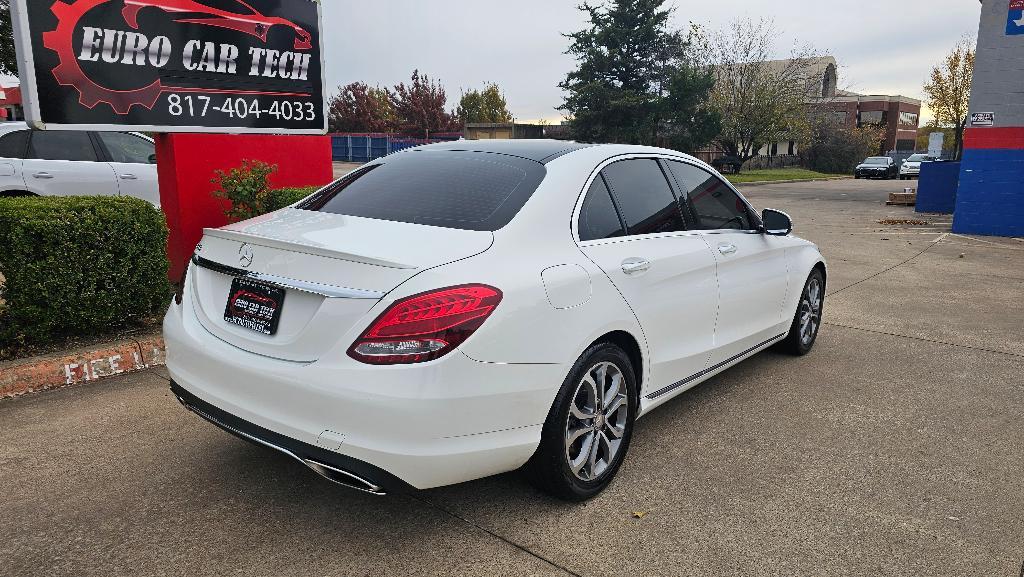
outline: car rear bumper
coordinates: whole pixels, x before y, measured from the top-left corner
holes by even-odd
[[[392,492],[404,492],[413,488],[397,477],[377,467],[350,457],[290,438],[241,419],[200,399],[171,380],[170,390],[184,407],[211,423],[240,438],[277,451],[290,456],[322,476],[334,482],[373,494],[382,495]]]
[[[381,492],[367,486],[357,487],[377,493],[409,486],[421,489],[457,483],[512,470],[524,464],[536,450],[544,421],[568,368],[561,365],[479,363],[457,351],[435,361],[418,365],[380,366],[362,365],[342,354],[336,359],[305,363],[278,360],[246,352],[215,337],[198,323],[186,297],[185,305],[172,305],[164,321],[167,363],[176,396],[194,412],[234,434],[289,454],[324,475],[315,465],[326,465],[362,478]]]

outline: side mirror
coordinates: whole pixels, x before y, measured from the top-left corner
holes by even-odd
[[[763,221],[762,232],[765,234],[775,236],[788,236],[792,231],[793,227],[792,220],[786,213],[771,209],[765,209],[762,213],[762,223]]]
[[[157,164],[157,155],[154,153],[149,156],[148,159],[149,164]]]

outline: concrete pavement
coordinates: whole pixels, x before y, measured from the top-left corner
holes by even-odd
[[[610,490],[586,504],[572,505],[546,499],[513,473],[409,496],[372,497],[335,487],[281,456],[237,440],[184,411],[167,391],[166,372],[154,370],[109,381],[0,402],[0,576],[124,575],[458,575],[898,575],[1019,577],[1024,559],[1024,447],[1024,242],[1012,239],[967,238],[949,234],[949,217],[924,217],[928,226],[882,226],[882,218],[918,218],[910,209],[883,205],[898,182],[842,181],[751,187],[747,192],[756,206],[783,209],[795,218],[798,233],[819,243],[831,263],[825,325],[813,354],[799,359],[766,352],[682,395],[639,421],[627,460]]]

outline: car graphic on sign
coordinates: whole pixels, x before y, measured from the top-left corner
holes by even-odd
[[[169,13],[202,14],[206,17],[193,17],[176,20],[176,22],[204,25],[234,30],[257,37],[265,43],[271,26],[279,25],[292,28],[296,34],[294,50],[308,50],[312,48],[311,34],[303,28],[284,18],[265,16],[243,0],[235,0],[246,10],[241,13],[230,12],[205,5],[193,0],[125,0],[125,6],[122,13],[127,23],[134,29],[138,29],[138,14],[143,8],[154,7]]]

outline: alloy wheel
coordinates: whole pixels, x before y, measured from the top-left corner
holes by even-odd
[[[565,428],[565,456],[570,469],[577,478],[584,481],[592,481],[600,477],[612,464],[620,449],[629,416],[629,399],[622,371],[614,363],[602,362],[593,366],[584,374],[573,395]]]
[[[820,324],[823,295],[821,280],[815,277],[809,280],[802,296],[800,307],[800,320],[799,333],[801,342],[804,346],[808,346],[814,340]]]

